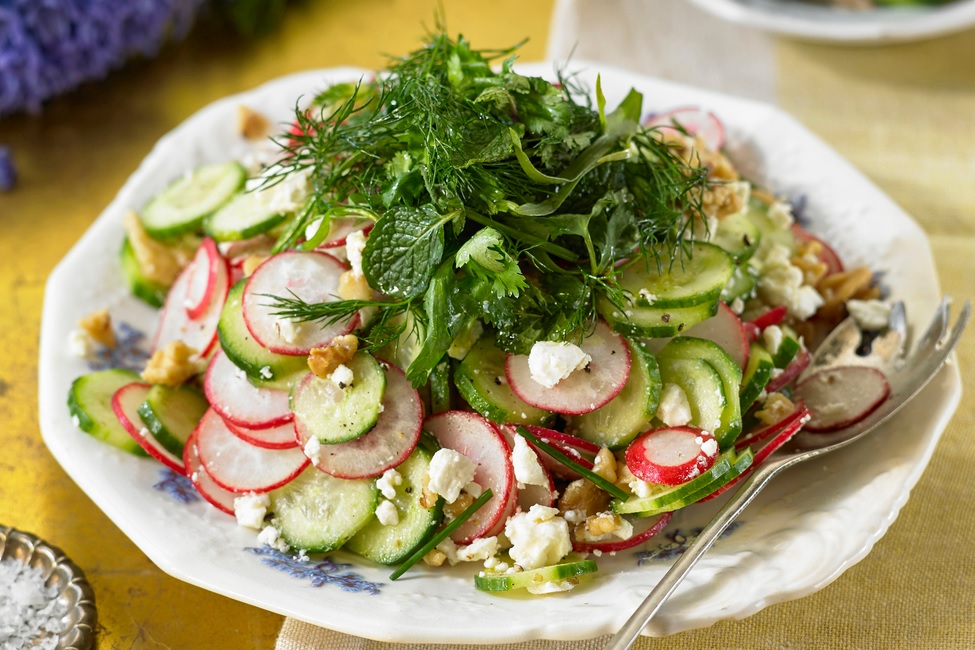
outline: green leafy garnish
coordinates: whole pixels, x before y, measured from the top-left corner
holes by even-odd
[[[624,261],[660,266],[678,262],[690,249],[682,244],[688,224],[703,218],[699,199],[708,183],[706,168],[690,165],[654,132],[640,125],[643,96],[632,90],[615,109],[608,112],[601,82],[597,82],[597,109],[572,77],[559,73],[559,84],[518,74],[514,68],[516,47],[502,50],[474,50],[464,38],[451,39],[442,30],[430,36],[428,45],[390,63],[388,72],[355,84],[337,84],[316,97],[309,108],[296,111],[296,131],[283,141],[282,174],[309,169],[314,192],[276,245],[275,250],[300,248],[308,223],[347,214],[376,219],[363,254],[362,269],[371,287],[384,296],[376,301],[340,300],[312,305],[289,296],[276,297],[277,315],[299,320],[340,321],[369,306],[375,314],[372,325],[362,332],[364,344],[372,350],[390,342],[404,330],[389,326],[406,310],[417,324],[421,353],[406,371],[412,383],[420,387],[444,356],[454,337],[478,318],[495,335],[498,345],[509,352],[526,353],[535,341],[583,338],[596,323],[598,295],[621,308],[630,300],[617,281]]]

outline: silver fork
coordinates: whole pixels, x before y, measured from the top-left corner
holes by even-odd
[[[870,365],[884,371],[890,385],[890,393],[886,401],[866,418],[848,427],[828,434],[800,432],[787,446],[774,453],[745,480],[742,486],[710,521],[606,646],[604,650],[624,650],[629,648],[655,614],[705,552],[772,479],[790,467],[844,447],[863,437],[885,422],[915,396],[939,371],[956,345],[970,317],[971,305],[966,300],[953,327],[949,332],[949,299],[943,298],[932,321],[909,355],[905,354],[908,331],[903,305],[899,303],[892,310],[888,328],[869,342],[869,353],[863,355],[861,347],[868,343],[852,317],[841,323],[819,347],[804,375],[823,368],[845,365]]]

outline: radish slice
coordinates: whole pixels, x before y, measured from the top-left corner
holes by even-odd
[[[661,130],[680,131],[673,125],[676,123],[689,133],[701,137],[707,147],[714,151],[719,151],[725,144],[725,129],[720,120],[712,113],[696,107],[683,107],[652,116],[644,120],[644,126],[657,127]]]
[[[368,234],[376,223],[370,219],[362,217],[346,217],[342,218],[333,218],[329,224],[329,231],[323,242],[315,248],[324,250],[342,247],[346,245],[348,235],[356,231],[362,230],[364,234]]]
[[[272,449],[289,449],[299,446],[293,422],[289,421],[279,425],[263,428],[249,428],[240,426],[230,421],[225,420],[228,430],[246,442],[257,447]]]
[[[213,409],[217,411],[223,419],[237,426],[249,429],[264,429],[290,422],[294,418],[290,408],[288,391],[254,386],[247,378],[245,373],[236,366],[222,351],[218,350],[211,361],[206,373],[204,381],[205,394]]]
[[[750,351],[749,338],[741,321],[728,305],[723,302],[719,302],[717,312],[715,316],[689,328],[683,335],[710,340],[720,346],[742,370],[747,366]]]
[[[335,336],[350,333],[357,323],[357,317],[330,325],[313,322],[298,322],[272,315],[275,310],[270,296],[296,297],[310,304],[336,300],[340,277],[346,269],[345,265],[334,257],[325,253],[289,251],[273,256],[260,265],[248,280],[243,293],[242,303],[243,315],[248,329],[256,341],[274,353],[299,356],[309,354],[312,348],[326,346]]]
[[[187,314],[186,301],[194,273],[193,265],[187,266],[176,279],[167,296],[153,341],[152,350],[160,349],[172,341],[180,340],[199,353],[201,357],[205,357],[215,350],[217,343],[217,326],[230,286],[229,266],[221,257],[213,279],[213,286],[205,306],[198,317],[192,318]]]
[[[442,447],[454,450],[464,455],[477,465],[473,481],[485,489],[490,488],[494,495],[487,503],[450,536],[457,544],[467,544],[475,539],[499,534],[503,529],[507,518],[513,513],[516,506],[516,489],[513,469],[510,458],[511,448],[494,424],[476,413],[464,411],[445,411],[427,418],[423,428],[436,438]]]
[[[187,287],[187,291],[185,300],[186,312],[189,318],[194,319],[202,316],[216,287],[219,283],[218,279],[220,267],[227,264],[220,254],[215,243],[211,238],[207,237],[202,242],[189,266],[192,269]]]
[[[149,455],[180,474],[185,474],[186,470],[183,460],[161,445],[144,424],[138,412],[138,408],[145,400],[153,385],[135,382],[124,386],[115,392],[111,401],[112,408],[121,425]]]
[[[773,373],[773,377],[768,382],[765,389],[768,392],[775,392],[788,385],[801,375],[808,366],[811,360],[811,354],[804,348],[800,348],[791,362],[778,374]]]
[[[753,446],[754,456],[751,464],[735,478],[711,494],[699,500],[700,503],[717,497],[745,478],[772,454],[795,436],[809,419],[810,411],[801,405],[795,412],[782,421],[783,426],[774,425],[775,433],[773,437],[763,436],[767,442],[756,449],[751,443],[743,446]],[[762,441],[755,436],[748,436],[752,443]]]
[[[623,337],[615,332],[603,321],[599,321],[592,334],[583,340],[581,347],[584,352],[590,355],[591,361],[585,370],[577,370],[551,388],[536,382],[532,377],[528,362],[529,356],[510,354],[506,356],[505,373],[511,389],[521,400],[533,406],[553,412],[571,415],[578,415],[596,410],[610,401],[619,394],[628,379],[631,363],[629,347]]]
[[[414,449],[421,435],[423,420],[423,408],[419,395],[399,368],[383,362],[387,382],[382,404],[383,408],[374,427],[364,435],[349,442],[322,445],[313,461],[317,468],[337,478],[351,479],[375,477],[404,461]],[[296,426],[298,444],[304,449],[313,436],[304,427]]]
[[[637,520],[637,522],[646,522],[646,528],[630,537],[624,540],[600,542],[586,542],[573,540],[572,545],[574,551],[584,553],[613,553],[634,548],[652,538],[664,530],[673,517],[673,512],[666,512],[655,518],[651,517]]]
[[[215,482],[204,467],[199,456],[195,433],[191,435],[184,447],[184,454],[183,458],[186,469],[186,474],[198,492],[205,500],[218,509],[227,514],[235,517],[234,506],[234,501],[239,495],[224,489]]]
[[[799,402],[793,411],[777,422],[746,432],[737,438],[734,444],[736,450],[740,451],[747,447],[755,445],[775,436],[784,429],[793,425],[795,421],[804,418],[808,420],[810,413],[803,403]]]
[[[719,452],[717,441],[710,433],[692,426],[663,427],[646,432],[637,437],[627,448],[625,454],[625,461],[628,468],[635,477],[648,482],[669,485],[678,485],[692,479],[711,468]]]
[[[787,308],[784,306],[778,306],[768,310],[756,317],[750,322],[760,332],[772,325],[780,325],[784,320],[787,314]]]
[[[826,242],[807,231],[797,224],[793,224],[792,231],[795,237],[802,242],[808,242],[812,241],[820,243],[821,248],[819,258],[827,267],[827,273],[832,274],[841,272],[845,269],[842,261],[833,248],[829,246]]]
[[[286,484],[300,473],[310,463],[299,448],[280,450],[274,450],[251,445],[232,433],[217,412],[211,408],[206,413],[195,431],[198,449],[203,465],[216,484],[225,489],[235,493],[266,492]]]
[[[563,432],[535,425],[524,425],[534,436],[558,449],[571,459],[587,469],[593,469],[593,458],[599,451],[599,446],[591,442]],[[571,481],[582,477],[577,472],[556,460],[543,451],[536,448],[529,442],[538,455],[541,463],[554,477]],[[510,444],[511,439],[509,434],[514,435],[510,425],[503,425],[503,430]]]
[[[795,387],[794,396],[803,401],[813,414],[806,427],[807,431],[827,432],[851,425],[866,417],[885,401],[891,390],[884,374],[875,368],[863,366],[842,366],[818,371],[805,378]]]

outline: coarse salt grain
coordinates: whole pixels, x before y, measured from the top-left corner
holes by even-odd
[[[40,569],[26,566],[18,561],[3,560],[0,564],[0,648],[31,648],[35,650],[55,650],[58,642],[58,633],[62,627],[61,619],[67,614],[66,604],[59,601],[56,587],[46,587],[43,574]]]

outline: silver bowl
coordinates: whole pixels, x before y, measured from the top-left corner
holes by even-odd
[[[50,545],[34,535],[8,527],[0,526],[0,560],[16,560],[27,566],[40,570],[48,587],[55,587],[66,614],[62,617],[57,648],[61,650],[90,650],[94,645],[97,616],[93,591],[81,569],[76,565],[58,548]]]

